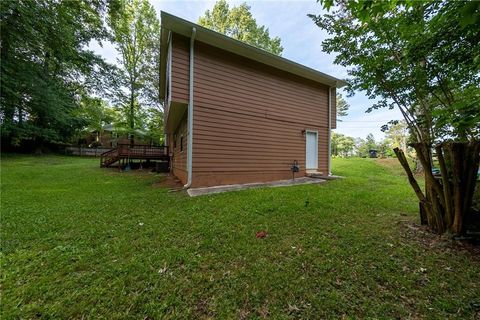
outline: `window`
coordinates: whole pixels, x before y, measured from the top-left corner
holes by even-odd
[[[183,134],[180,139],[180,151],[183,152]]]

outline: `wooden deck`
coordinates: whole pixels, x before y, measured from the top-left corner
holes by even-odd
[[[141,146],[118,145],[117,148],[108,151],[101,154],[100,161],[100,167],[108,167],[114,164],[123,160],[131,160],[135,159],[140,160],[154,160],[169,161],[169,151],[168,146],[162,146],[156,147],[140,145]]]

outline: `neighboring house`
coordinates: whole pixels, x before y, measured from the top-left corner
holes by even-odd
[[[336,112],[335,103],[336,89],[346,84],[341,80],[215,32],[172,15],[162,12],[160,84],[160,94],[165,106],[165,127],[166,139],[172,157],[171,170],[187,187],[194,187],[269,181],[292,178],[291,165],[297,160],[301,170],[296,176],[305,175],[310,172],[330,173],[329,141],[331,128],[336,128]]]
[[[112,124],[108,124],[103,126],[101,130],[92,131],[86,139],[88,146],[101,146],[105,148],[115,148],[119,145],[129,145],[131,141],[130,140],[129,135],[124,128],[114,127],[116,126]],[[150,145],[151,143],[145,138],[146,134],[143,130],[135,129],[134,134],[134,145]]]

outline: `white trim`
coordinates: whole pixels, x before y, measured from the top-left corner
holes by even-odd
[[[319,150],[318,146],[319,142],[319,134],[317,130],[305,130],[305,169],[308,170],[318,170],[319,164],[318,150]],[[308,160],[307,155],[307,151],[308,133],[314,133],[316,137],[315,153],[316,163],[316,167],[312,168],[307,168],[307,164]]]
[[[194,26],[191,30],[190,46],[189,69],[189,93],[188,116],[187,144],[187,184],[184,185],[184,188],[189,188],[192,183],[192,159],[193,151],[192,153],[193,145],[193,100],[194,68],[194,42],[196,33],[196,29]]]

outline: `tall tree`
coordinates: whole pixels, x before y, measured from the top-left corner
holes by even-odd
[[[397,155],[404,168],[426,214],[429,226],[438,233],[448,230],[455,234],[465,233],[463,222],[469,214],[479,161],[480,137],[480,45],[478,40],[480,36],[480,3],[461,1],[390,1],[374,2],[359,0],[355,1],[339,1],[331,13],[321,16],[310,15],[317,25],[333,36],[322,43],[325,51],[338,53],[335,63],[349,67],[350,90],[363,90],[371,98],[380,98],[379,102],[367,111],[382,108],[399,108],[415,139],[414,147],[425,170],[425,191],[421,190],[412,173],[402,151],[396,148]],[[435,147],[442,173],[442,184],[434,177],[431,170],[433,166],[432,147]],[[324,7],[331,8],[333,0],[323,0]]]
[[[120,0],[117,9],[111,11],[108,21],[113,33],[113,40],[121,56],[118,62],[121,67],[122,84],[124,89],[118,98],[118,102],[123,106],[133,144],[133,134],[136,128],[140,126],[140,114],[145,111],[140,109],[146,106],[154,106],[159,108],[159,102],[155,91],[158,86],[158,65],[159,43],[160,25],[155,10],[147,0]]]
[[[102,59],[87,48],[91,40],[103,41],[107,35],[103,22],[103,15],[107,9],[106,1],[96,0],[66,1],[39,0],[37,1],[2,1],[0,8],[1,65],[0,92],[2,145],[21,145],[29,141],[40,150],[44,142],[66,142],[82,124],[75,115],[75,111],[80,105],[80,96],[86,87],[92,93],[102,94],[104,88],[102,80],[111,68]]]
[[[336,156],[347,157],[351,155],[352,155],[355,145],[355,139],[352,137],[341,134],[340,133],[332,132],[332,155]]]
[[[389,145],[392,149],[395,148],[399,148],[406,153],[407,151],[407,144],[409,140],[409,133],[408,126],[404,120],[395,123],[391,125],[385,133],[386,139],[389,143]]]
[[[197,21],[201,25],[236,39],[265,50],[277,55],[281,55],[283,48],[279,37],[270,38],[269,30],[264,26],[258,26],[250,11],[250,7],[244,2],[237,7],[230,8],[228,4],[225,0],[218,0],[211,11],[207,10],[204,15]]]
[[[347,116],[348,115],[348,111],[350,107],[350,106],[341,94],[337,93],[336,96],[336,104],[337,116],[338,118]],[[337,119],[338,121],[342,121],[341,119]]]
[[[80,108],[76,109],[74,114],[77,119],[81,120],[82,127],[78,130],[76,139],[77,141],[86,135],[96,132],[100,142],[104,131],[104,126],[112,124],[114,126],[121,121],[119,112],[108,105],[104,99],[97,97],[92,97],[85,93],[81,98],[80,103]]]

